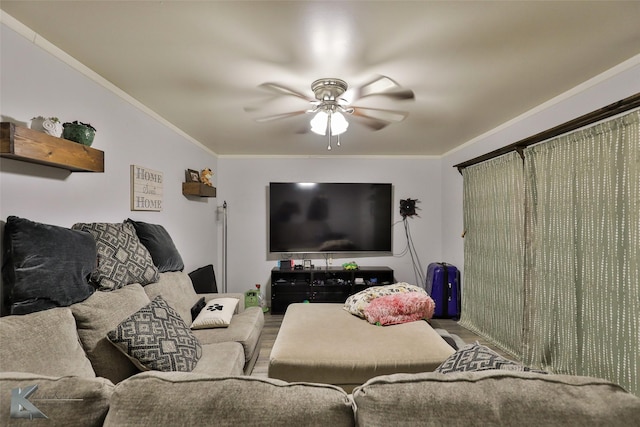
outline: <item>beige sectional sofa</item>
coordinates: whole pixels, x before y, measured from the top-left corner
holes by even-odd
[[[186,314],[193,294],[183,273],[163,274],[157,285],[150,288],[134,284],[111,292],[98,292],[79,304],[23,315],[0,317],[0,426],[188,426],[197,425],[332,426],[471,426],[475,425],[568,426],[602,425],[635,426],[640,418],[640,399],[607,381],[588,377],[553,375],[497,369],[477,372],[397,374],[378,376],[355,388],[351,394],[334,385],[264,379],[243,375],[259,350],[259,330],[263,320],[262,311],[255,307],[244,309],[241,304],[228,329],[201,330],[202,356],[192,372],[140,372],[127,358],[104,339],[104,331],[159,293]],[[16,418],[16,405],[26,401],[48,418]],[[22,411],[22,416],[34,416],[28,405]],[[26,395],[34,385],[37,389]]]
[[[13,230],[13,260],[16,268],[10,270],[19,285],[12,294],[24,297],[11,308],[27,314],[14,314],[0,318],[0,426],[192,426],[221,425],[308,426],[521,425],[636,425],[640,417],[640,399],[604,380],[498,369],[476,372],[394,374],[372,378],[349,393],[334,385],[308,382],[289,382],[248,376],[258,356],[265,315],[259,307],[244,308],[242,294],[196,294],[187,274],[177,270],[152,273],[147,284],[131,283],[105,291],[91,291],[81,280],[96,259],[95,244],[88,236],[64,229],[22,221],[22,228],[33,231],[40,241],[21,231]],[[183,326],[173,334],[159,335],[169,339],[160,345],[168,352],[182,350],[171,338],[188,336],[200,356],[188,372],[150,370],[142,373],[139,365],[110,342],[114,329],[138,338],[146,337],[145,329],[155,329],[155,323],[138,316],[136,327],[127,330],[128,320],[154,306],[154,321],[164,316]],[[202,296],[207,300],[229,296],[240,299],[227,327],[185,332],[192,319],[191,309]],[[67,278],[79,249],[71,241],[88,251],[77,271],[80,281],[70,294],[71,286],[59,286],[59,279]],[[46,246],[48,260],[31,255],[49,242],[52,234],[58,236],[57,244]],[[181,266],[181,260],[170,253],[172,268]],[[44,296],[30,297],[33,287]],[[168,264],[154,260],[157,266]],[[448,358],[453,361],[460,351]]]
[[[105,339],[103,332],[158,293],[186,314],[192,298],[199,297],[188,288],[188,277],[182,273],[163,274],[157,285],[150,288],[134,284],[111,292],[98,292],[79,304],[23,315],[6,316],[0,320],[0,425],[7,426],[154,426],[205,425],[323,426],[508,425],[554,425],[571,426],[598,425],[635,426],[640,418],[640,399],[609,382],[594,378],[496,370],[443,374],[434,372],[378,376],[355,388],[352,395],[333,385],[257,378],[243,375],[259,348],[259,330],[263,320],[262,311],[255,307],[244,309],[241,304],[228,329],[201,330],[203,354],[193,372],[141,372]],[[15,408],[23,398],[48,418],[16,418]],[[38,388],[26,397],[26,392],[34,385]],[[27,408],[23,408],[22,415],[33,415]]]

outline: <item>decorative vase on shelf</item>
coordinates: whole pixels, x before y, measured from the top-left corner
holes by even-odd
[[[31,119],[31,129],[43,132],[56,137],[61,137],[63,130],[63,126],[57,117],[48,117],[38,116]]]
[[[96,129],[89,124],[84,123],[76,121],[69,123],[70,122],[63,123],[63,127],[62,138],[70,140],[87,146],[91,146],[95,135]]]

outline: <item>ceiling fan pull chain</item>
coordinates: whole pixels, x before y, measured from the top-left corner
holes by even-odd
[[[340,147],[340,134],[338,134],[337,137],[336,145],[339,147]]]
[[[332,150],[331,141],[332,136],[331,129],[331,119],[332,115],[331,112],[329,112],[327,120],[327,132],[329,140],[328,148],[326,149],[331,150]]]

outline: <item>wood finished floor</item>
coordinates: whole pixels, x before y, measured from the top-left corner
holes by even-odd
[[[268,366],[270,353],[282,322],[284,315],[275,315],[268,312],[265,315],[265,323],[259,357],[252,372],[251,376],[260,377],[264,378],[268,377]],[[472,343],[476,341],[492,349],[505,357],[512,359],[513,358],[479,336],[459,325],[456,321],[448,319],[431,319],[432,327],[437,328],[445,329],[451,334],[457,335],[466,343]]]

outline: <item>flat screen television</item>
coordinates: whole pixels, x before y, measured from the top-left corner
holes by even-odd
[[[278,182],[269,184],[269,228],[269,253],[339,253],[343,252],[374,253],[390,253],[392,249],[392,185],[387,183],[286,183]]]

